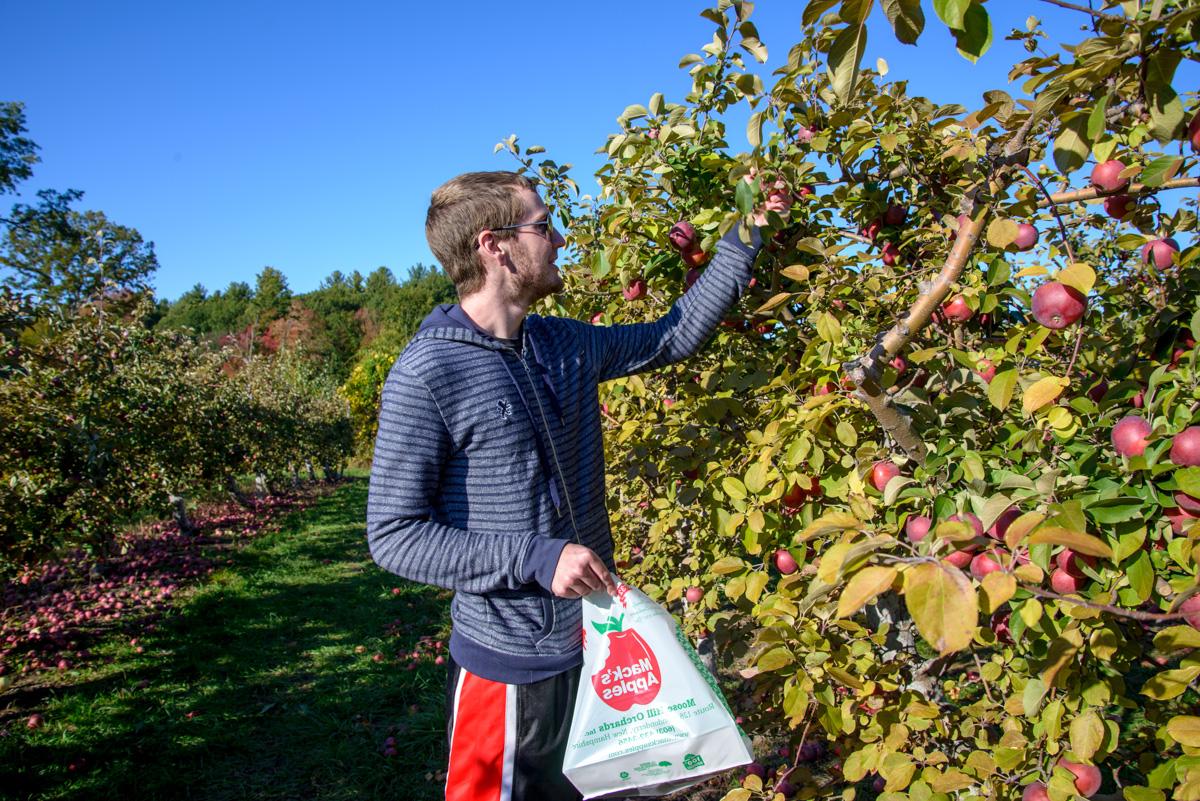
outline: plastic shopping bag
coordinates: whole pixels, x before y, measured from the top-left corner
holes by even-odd
[[[705,667],[668,612],[635,589],[621,583],[616,599],[600,591],[583,598],[584,661],[563,771],[587,799],[611,793],[640,796],[661,795],[700,782],[713,773],[753,761],[749,741],[737,725],[713,677]]]

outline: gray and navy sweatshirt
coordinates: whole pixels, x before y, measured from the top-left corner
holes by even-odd
[[[550,588],[560,553],[569,541],[589,547],[613,570],[613,545],[605,501],[605,480],[598,386],[601,382],[668,365],[694,354],[746,288],[761,239],[747,247],[733,232],[725,237],[699,280],[656,322],[604,327],[565,318],[526,316],[518,347],[487,335],[456,305],[439,306],[427,318],[394,364],[384,385],[369,490],[366,533],[373,558],[382,568],[405,578],[454,590],[450,652],[458,665],[489,680],[518,684],[535,683],[581,663],[581,601],[553,596]]]

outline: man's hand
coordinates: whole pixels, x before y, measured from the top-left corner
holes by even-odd
[[[766,212],[771,211],[783,214],[790,208],[793,200],[792,195],[785,181],[781,179],[770,180],[764,178],[762,186],[763,190],[766,195],[766,201],[763,206],[756,208],[751,221],[758,227],[766,226],[767,221]],[[749,174],[742,179],[750,183],[758,176],[757,169],[751,168]]]
[[[578,598],[602,589],[615,596],[617,590],[616,583],[600,558],[589,548],[576,544],[567,544],[561,552],[552,581],[551,592],[557,596],[567,598]]]

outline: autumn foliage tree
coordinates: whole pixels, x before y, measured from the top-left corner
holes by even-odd
[[[613,382],[603,388],[612,518],[623,576],[679,611],[693,636],[716,643],[736,706],[760,743],[782,745],[726,799],[875,795],[887,801],[942,801],[956,795],[1062,801],[1098,793],[1131,801],[1200,800],[1198,565],[1200,561],[1200,396],[1194,346],[1200,332],[1195,203],[1200,132],[1195,98],[1174,86],[1179,64],[1195,60],[1199,8],[1189,1],[1052,3],[1075,11],[1086,30],[1077,42],[1053,42],[1036,18],[1009,34],[1030,53],[1009,72],[1020,88],[939,106],[862,63],[873,0],[810,0],[800,13],[803,31],[781,66],[765,78],[749,64],[768,58],[746,3],[724,1],[704,12],[715,28],[712,42],[680,63],[692,75],[692,92],[675,102],[660,94],[624,110],[607,142],[599,196],[578,198],[564,168],[511,138],[501,144],[542,181],[580,261],[558,310],[601,325],[655,319],[694,280],[719,237],[737,228],[778,179],[794,194],[790,212],[771,219],[755,283],[701,355],[672,370]],[[932,10],[967,59],[982,57],[996,34],[980,0],[934,0]],[[883,0],[892,36],[914,45],[929,23],[918,0]],[[725,130],[729,110],[749,108],[745,134]],[[684,247],[670,232],[682,221],[694,231]]]

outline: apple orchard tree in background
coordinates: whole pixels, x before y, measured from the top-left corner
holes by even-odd
[[[1200,593],[1200,392],[1194,346],[1200,331],[1195,211],[1200,131],[1196,97],[1172,86],[1181,61],[1196,60],[1200,10],[1193,1],[1047,2],[1079,12],[1080,41],[1051,42],[1036,17],[1008,35],[1030,54],[1010,70],[1024,97],[997,90],[939,107],[861,64],[873,0],[810,0],[785,64],[765,78],[749,70],[746,57],[766,59],[747,3],[724,2],[702,13],[715,27],[712,41],[680,64],[693,76],[692,92],[675,103],[659,94],[624,110],[607,142],[598,198],[580,197],[565,168],[510,140],[500,143],[541,180],[578,257],[560,310],[601,325],[655,319],[698,277],[721,235],[737,227],[781,178],[795,199],[788,214],[773,217],[749,295],[700,356],[668,371],[611,382],[602,389],[611,507],[622,575],[664,603],[681,603],[685,627],[719,663],[733,703],[755,740],[759,760],[726,799],[876,795],[885,801],[942,801],[963,796],[1062,801],[1078,795],[1153,801],[1200,799]],[[984,54],[995,32],[979,0],[935,0],[931,8],[969,60]],[[914,45],[928,21],[918,0],[882,0],[895,37]],[[748,152],[735,154],[722,118],[739,103],[749,106]]]

